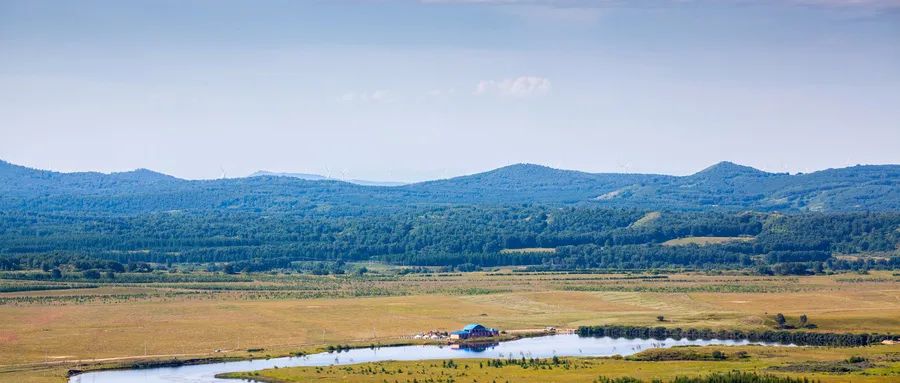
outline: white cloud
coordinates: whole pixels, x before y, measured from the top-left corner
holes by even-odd
[[[478,83],[474,92],[475,95],[480,95],[493,94],[503,96],[523,98],[543,95],[549,93],[552,87],[552,83],[548,78],[533,76],[519,76],[521,77],[499,80],[483,80]]]
[[[506,7],[505,12],[533,23],[545,23],[545,22],[586,25],[595,24],[600,21],[605,11],[602,7],[583,6],[579,7],[559,7],[540,5],[523,5],[515,7]]]
[[[395,99],[390,91],[381,89],[369,92],[348,91],[338,98],[339,101],[347,103],[386,103],[393,102]]]
[[[390,92],[386,90],[376,90],[370,95],[370,99],[374,102],[388,102],[392,100],[393,100],[392,96]]]

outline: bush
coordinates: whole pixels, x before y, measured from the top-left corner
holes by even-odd
[[[101,272],[95,269],[90,269],[92,270],[87,270],[82,273],[83,277],[87,279],[97,279],[101,278]]]

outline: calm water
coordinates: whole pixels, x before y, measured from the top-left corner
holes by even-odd
[[[303,357],[290,357],[261,360],[218,363],[188,366],[94,372],[71,377],[69,383],[229,383],[240,382],[235,380],[217,379],[213,376],[220,373],[257,370],[278,367],[309,366],[321,366],[395,360],[401,361],[461,358],[546,358],[554,356],[594,356],[629,355],[651,348],[664,348],[680,345],[747,345],[749,341],[668,339],[663,341],[657,340],[613,338],[585,338],[572,334],[566,334],[522,339],[474,348],[458,348],[432,345],[387,347],[372,349],[355,349],[342,352],[315,354]],[[764,343],[751,344],[776,345]]]

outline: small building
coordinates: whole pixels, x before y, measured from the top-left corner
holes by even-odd
[[[461,340],[486,337],[493,337],[499,335],[499,330],[492,328],[488,328],[479,324],[469,324],[459,331],[452,332],[450,335],[450,339]]]

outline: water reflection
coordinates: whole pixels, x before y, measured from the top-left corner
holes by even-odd
[[[499,342],[488,342],[486,343],[482,342],[477,343],[455,344],[450,346],[451,349],[464,351],[478,353],[484,352],[497,346],[499,346]]]
[[[563,334],[495,343],[471,344],[455,346],[421,345],[343,350],[297,357],[276,358],[265,360],[242,361],[174,367],[166,367],[132,370],[103,371],[84,374],[72,377],[69,383],[235,383],[235,380],[216,379],[215,375],[220,373],[257,370],[278,367],[339,365],[393,360],[404,361],[467,358],[502,359],[511,358],[550,358],[554,356],[595,356],[630,355],[649,348],[662,348],[691,345],[738,345],[755,344],[776,345],[769,343],[710,339],[706,340],[694,339],[640,339],[580,337],[574,334]]]

